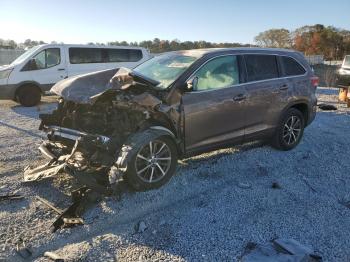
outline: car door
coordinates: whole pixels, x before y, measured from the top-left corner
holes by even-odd
[[[30,67],[31,79],[36,82],[40,84],[44,90],[49,90],[52,85],[63,79],[67,77],[67,72],[65,62],[65,57],[62,48],[58,47],[51,48],[47,48],[41,51],[33,57],[32,63],[32,67]]]
[[[247,108],[246,117],[245,137],[248,141],[252,137],[274,128],[274,120],[276,115],[280,114],[281,109],[280,108],[281,101],[280,97],[288,88],[288,84],[279,78],[280,73],[279,72],[277,57],[275,55],[265,54],[249,54],[244,55],[244,59],[246,67],[246,86],[247,98],[246,102]]]
[[[240,84],[239,60],[237,55],[226,55],[213,58],[203,64],[190,78],[196,80],[192,91],[184,94],[182,98],[182,103],[184,112],[185,146],[187,152],[194,151],[203,148],[219,145],[225,141],[239,142],[243,141],[245,121],[245,100],[246,92],[244,86]]]

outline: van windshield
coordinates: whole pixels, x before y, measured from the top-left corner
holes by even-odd
[[[145,62],[133,69],[135,71],[140,74],[157,81],[161,83],[156,87],[164,89],[170,86],[185,70],[189,68],[191,64],[197,60],[200,56],[191,55],[176,53],[167,53],[155,57]]]
[[[345,56],[343,64],[343,67],[350,68],[350,55],[346,55],[348,56]]]
[[[10,64],[13,65],[19,64],[26,60],[28,58],[32,56],[40,47],[41,46],[35,46],[28,50],[17,58]]]

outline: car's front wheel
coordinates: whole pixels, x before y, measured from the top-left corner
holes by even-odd
[[[125,178],[129,185],[138,191],[143,191],[158,188],[168,182],[175,172],[177,164],[178,157],[176,145],[174,139],[163,131],[157,130],[149,129],[145,131],[134,135],[126,146],[126,155],[125,155],[127,163]]]
[[[305,122],[303,115],[300,111],[294,108],[290,108],[284,115],[281,120],[278,127],[277,126],[276,132],[272,140],[272,145],[276,148],[282,150],[290,150],[298,145],[303,135],[304,130]]]

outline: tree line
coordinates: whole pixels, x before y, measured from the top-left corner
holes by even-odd
[[[324,55],[325,59],[330,60],[341,60],[346,54],[350,54],[350,30],[339,29],[332,26],[326,26],[319,24],[308,26],[304,26],[292,31],[283,28],[279,29],[271,29],[263,32],[254,38],[257,45],[264,47],[291,48],[302,52],[306,55]]]
[[[158,53],[179,50],[205,48],[217,48],[240,47],[253,47],[258,46],[263,47],[292,48],[302,52],[306,55],[324,55],[325,59],[336,60],[342,59],[345,55],[350,53],[350,31],[336,28],[332,26],[325,26],[320,24],[303,26],[292,31],[283,28],[275,29],[271,29],[260,33],[254,38],[255,44],[245,44],[233,42],[231,43],[215,43],[204,41],[181,41],[176,39],[171,41],[167,40],[156,39],[137,42],[117,41],[105,43],[87,43],[91,45],[108,45],[131,46],[138,46],[147,48],[153,53]],[[27,49],[36,45],[43,44],[46,42],[28,39],[21,43],[17,43],[12,40],[8,40],[0,39],[0,48],[15,49]],[[57,43],[56,40],[50,43]]]

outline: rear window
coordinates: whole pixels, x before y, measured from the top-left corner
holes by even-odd
[[[284,70],[284,74],[287,76],[294,76],[301,75],[305,74],[306,71],[305,70],[296,60],[290,57],[285,56],[281,56],[281,60],[283,65]]]
[[[138,61],[142,59],[142,52],[141,50],[133,49],[106,49],[108,53],[108,62],[134,62]]]
[[[69,55],[70,63],[73,64],[96,63],[122,62],[134,62],[138,61],[142,59],[142,51],[137,49],[119,49],[97,48],[69,48]]]
[[[69,48],[69,55],[70,63],[73,64],[96,63],[103,63],[102,50],[103,49],[95,48]]]
[[[278,68],[276,58],[276,56],[272,55],[244,55],[245,59],[247,71],[247,77],[248,82],[253,81],[265,80],[269,79],[278,78],[279,74],[278,73]]]

